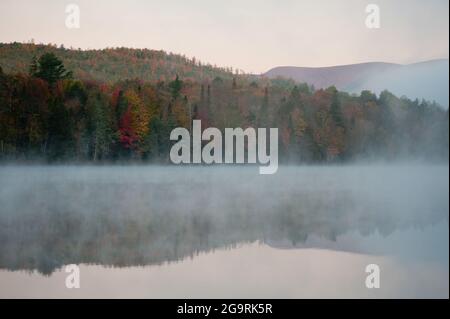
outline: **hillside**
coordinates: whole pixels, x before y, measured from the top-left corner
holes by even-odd
[[[41,55],[46,52],[52,52],[62,59],[68,70],[73,70],[75,78],[111,83],[121,80],[138,78],[142,80],[151,82],[172,80],[177,73],[184,80],[201,81],[207,81],[219,77],[230,80],[233,76],[233,70],[229,68],[220,68],[191,59],[181,55],[146,49],[114,48],[99,50],[85,50],[69,49],[48,45],[38,45],[27,43],[0,43],[0,65],[5,73],[18,72],[27,73],[32,59]]]
[[[261,79],[254,82],[251,77],[233,75],[229,70],[204,66],[179,56],[151,50],[116,49],[93,51],[82,51],[44,46],[14,44],[0,46],[0,112],[0,161],[33,160],[72,162],[94,161],[150,161],[167,163],[172,142],[169,137],[173,127],[184,127],[190,130],[193,119],[201,120],[203,128],[214,127],[220,129],[240,127],[273,127],[279,129],[279,144],[280,163],[293,163],[342,162],[369,158],[384,159],[423,159],[448,161],[448,112],[434,103],[398,97],[385,90],[378,96],[366,90],[355,95],[340,91],[333,87],[314,90],[307,85],[286,81]],[[36,54],[36,63],[30,63]]]

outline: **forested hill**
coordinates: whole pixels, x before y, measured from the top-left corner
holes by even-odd
[[[370,158],[443,160],[448,162],[449,136],[449,112],[434,103],[398,97],[386,90],[377,95],[367,90],[355,95],[339,91],[334,87],[316,90],[305,84],[288,83],[281,80],[250,79],[245,76],[235,76],[226,70],[202,66],[181,57],[157,52],[126,49],[80,52],[35,45],[14,44],[0,46],[0,161],[35,160],[35,159],[62,162],[122,161],[169,162],[169,151],[173,142],[169,139],[171,130],[176,127],[191,129],[192,119],[201,120],[203,128],[216,127],[222,131],[226,128],[275,127],[279,129],[279,148],[280,162],[298,163],[339,162]],[[115,54],[117,59],[160,61],[153,71],[149,64],[105,63],[114,60]],[[97,81],[80,75],[87,72],[96,73]],[[6,61],[21,61],[21,66],[16,68]],[[139,69],[147,64],[147,72]]]
[[[68,49],[51,45],[37,45],[29,43],[12,43],[8,44],[0,43],[0,65],[6,73],[28,72],[30,62],[34,57],[38,57],[47,52],[51,52],[58,56],[64,63],[67,69],[73,70],[75,78],[86,80],[94,80],[111,83],[121,80],[138,78],[142,80],[151,82],[172,80],[175,73],[185,80],[200,81],[207,81],[219,77],[226,79],[231,79],[236,71],[231,68],[222,68],[202,63],[194,58],[188,58],[184,56],[155,50],[144,49],[114,48],[98,50],[88,50]]]

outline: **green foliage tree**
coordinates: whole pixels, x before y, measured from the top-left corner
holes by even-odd
[[[337,127],[345,128],[339,97],[338,91],[334,90],[331,103],[330,110],[331,115]]]
[[[72,78],[72,72],[66,70],[64,66],[62,61],[53,53],[44,53],[39,59],[36,64],[36,60],[34,58],[30,66],[30,71],[33,76],[40,78],[46,81],[51,85],[57,82],[58,80]]]
[[[169,83],[169,87],[171,91],[172,97],[174,99],[176,99],[178,97],[179,97],[183,84],[184,83],[180,80],[178,75],[176,75],[176,79]]]
[[[111,155],[113,145],[117,140],[117,134],[114,129],[114,117],[109,106],[108,101],[106,96],[100,92],[92,92],[88,98],[88,101],[86,107],[88,112],[87,114],[88,120],[86,130],[86,137],[88,145],[88,157],[94,161],[106,159]]]

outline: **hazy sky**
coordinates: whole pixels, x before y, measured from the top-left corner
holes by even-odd
[[[307,66],[324,66],[374,61],[408,63],[437,58],[448,58],[449,46],[449,0],[267,0],[188,0],[165,0],[161,1],[143,0],[68,0],[0,0],[0,42],[25,42],[34,39],[36,43],[55,43],[82,49],[121,46],[158,49],[179,53],[221,66],[233,66],[249,72],[263,72],[275,66],[284,65]],[[68,29],[65,25],[66,16],[65,7],[71,3],[79,4],[81,12],[81,29]],[[378,4],[381,11],[381,29],[368,29],[365,24],[367,14],[364,9],[368,3]]]

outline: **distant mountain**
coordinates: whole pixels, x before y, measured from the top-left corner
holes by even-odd
[[[412,99],[417,98],[422,99],[433,100],[447,108],[449,104],[449,59],[441,59],[406,65],[378,62],[365,63],[348,65],[327,67],[296,67],[290,66],[276,67],[263,74],[270,78],[275,78],[279,77],[290,78],[299,82],[305,82],[310,84],[317,88],[326,88],[333,85],[340,90],[346,91],[352,93],[358,93],[364,90],[369,90],[378,93],[386,89],[399,96],[405,95]]]
[[[377,62],[365,63],[339,66],[325,67],[298,67],[288,66],[276,67],[268,71],[265,75],[270,78],[282,77],[289,78],[299,82],[306,82],[313,85],[317,88],[326,88],[334,85],[339,89],[351,87],[374,74],[395,68],[398,65],[394,64]]]

